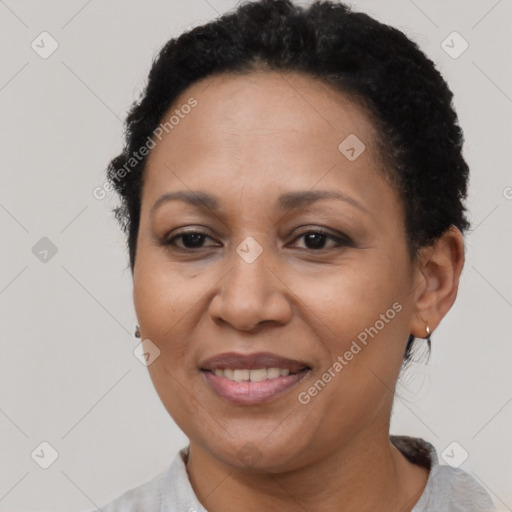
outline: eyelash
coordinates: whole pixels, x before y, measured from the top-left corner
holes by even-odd
[[[341,234],[337,236],[329,232],[319,228],[311,229],[297,235],[294,241],[307,235],[312,234],[316,234],[324,236],[336,243],[335,247],[314,249],[305,247],[299,249],[315,252],[319,252],[333,250],[341,247],[354,246],[353,242],[348,236]],[[167,241],[163,241],[161,245],[168,246],[174,246],[171,248],[185,252],[195,252],[209,248],[207,247],[188,248],[176,245],[175,240],[182,238],[187,235],[202,235],[211,239],[211,237],[205,232],[191,230],[180,233],[174,236]]]

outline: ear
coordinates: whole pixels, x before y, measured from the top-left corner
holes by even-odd
[[[413,295],[415,295],[415,314],[412,318],[410,329],[411,334],[419,338],[427,338],[426,328],[428,324],[431,334],[452,306],[457,296],[460,275],[464,265],[464,242],[460,230],[452,225],[445,233],[430,246],[421,249],[416,264]]]

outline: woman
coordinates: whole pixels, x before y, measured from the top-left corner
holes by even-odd
[[[109,178],[123,200],[115,212],[127,234],[139,335],[154,386],[169,413],[190,440],[165,472],[101,508],[105,512],[147,510],[224,512],[273,510],[300,511],[492,511],[490,496],[467,472],[439,465],[434,448],[426,440],[388,435],[395,384],[417,337],[425,344],[454,303],[464,260],[463,234],[469,227],[464,210],[469,168],[462,156],[463,135],[451,104],[452,94],[433,64],[403,33],[341,4],[318,2],[304,9],[286,0],[262,0],[241,5],[237,10],[168,42],[154,63],[144,95],[128,114],[125,149],[109,166]]]

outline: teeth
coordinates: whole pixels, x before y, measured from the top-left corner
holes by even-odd
[[[274,379],[283,376],[288,376],[290,372],[289,369],[271,368],[262,368],[260,369],[254,369],[250,370],[246,369],[216,369],[212,371],[216,376],[223,377],[236,382],[241,382],[245,381],[258,382],[268,379]]]
[[[250,370],[244,369],[240,370],[234,370],[233,380],[237,382],[246,381],[250,380]]]
[[[265,369],[256,369],[250,371],[250,381],[257,382],[262,381],[267,379],[267,370]]]
[[[276,378],[280,376],[280,369],[278,368],[268,368],[267,371],[267,378],[271,379]]]

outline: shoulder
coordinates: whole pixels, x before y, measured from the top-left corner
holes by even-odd
[[[431,481],[430,498],[436,510],[440,507],[448,512],[491,512],[495,510],[494,505],[489,495],[482,485],[471,475],[462,469],[439,464],[433,467]]]
[[[469,473],[459,468],[439,464],[437,453],[433,445],[422,439],[403,436],[391,436],[390,440],[403,454],[407,459],[414,463],[428,468],[430,472],[426,486],[419,500],[411,512],[491,512],[495,510],[492,500],[482,485]]]
[[[190,484],[186,470],[186,459],[188,452],[188,446],[179,451],[168,468],[147,482],[126,491],[116,498],[101,507],[87,512],[132,512],[164,510],[168,512],[206,512],[198,501]]]

